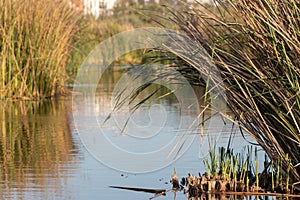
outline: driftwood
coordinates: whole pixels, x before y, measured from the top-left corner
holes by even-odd
[[[118,189],[127,190],[141,192],[151,193],[158,194],[164,194],[168,191],[167,190],[157,189],[139,188],[131,187],[113,186],[109,186],[110,188],[114,188]]]

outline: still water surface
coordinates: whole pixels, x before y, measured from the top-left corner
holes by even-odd
[[[80,115],[84,121],[92,113],[96,113],[99,120],[111,110],[111,96],[114,85],[122,75],[122,71],[116,69],[107,73],[100,82],[95,99],[96,104],[89,104],[90,98],[80,94],[78,98],[82,101],[82,107],[72,108],[72,101],[70,96],[56,100],[52,100],[41,102],[33,102],[29,101],[1,103],[0,110],[0,190],[0,199],[71,199],[80,200],[99,199],[103,200],[114,199],[128,200],[133,199],[149,199],[154,195],[145,193],[120,190],[109,188],[110,185],[119,186],[165,189],[171,189],[170,178],[175,166],[179,177],[183,177],[190,173],[196,174],[204,172],[203,157],[207,154],[208,146],[208,137],[203,137],[201,142],[198,135],[188,150],[179,158],[169,165],[153,172],[141,173],[127,173],[108,167],[106,163],[101,162],[88,152],[81,140],[73,122],[74,115]],[[165,121],[164,135],[157,134],[147,138],[141,139],[141,135],[130,135],[122,134],[118,127],[113,127],[113,123],[107,122],[106,136],[116,145],[131,152],[143,153],[154,149],[158,149],[179,132],[171,128],[176,127],[181,114],[178,109],[178,101],[173,96],[157,101],[152,105],[151,114],[156,120],[152,120],[153,124]],[[227,121],[226,126],[221,118],[213,127],[222,127],[222,133],[217,142],[217,146],[227,146],[230,133],[238,133],[238,129],[232,128],[232,124]],[[140,108],[133,120],[141,127],[146,126],[149,120],[147,105]],[[233,140],[232,145],[236,152],[240,152],[248,144],[241,135],[236,134]],[[179,200],[188,199],[181,193],[177,193],[175,198],[173,193],[169,192],[166,196],[159,197],[156,199],[175,199]],[[215,135],[214,130],[206,130],[205,135]],[[126,160],[121,164],[125,166],[130,165],[132,160]],[[114,154],[112,160],[123,159]],[[152,130],[147,130],[145,136],[149,136]],[[92,133],[99,130],[89,129]]]

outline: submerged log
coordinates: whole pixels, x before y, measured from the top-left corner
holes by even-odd
[[[141,192],[152,193],[157,194],[161,194],[161,193],[165,195],[167,191],[168,190],[156,189],[140,188],[130,187],[114,186],[109,186],[110,188],[114,188],[118,189],[127,190]]]

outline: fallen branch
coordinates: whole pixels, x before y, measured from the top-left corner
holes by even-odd
[[[164,194],[168,191],[166,189],[162,190],[163,189],[156,189],[140,188],[129,187],[115,186],[109,186],[110,188],[114,188],[119,189],[128,190],[140,192],[152,193],[157,194]]]

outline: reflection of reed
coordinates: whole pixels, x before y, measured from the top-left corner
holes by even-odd
[[[74,164],[74,148],[68,124],[68,119],[64,101],[54,102],[56,101],[34,102],[21,102],[11,102],[1,103],[0,110],[0,164],[1,168],[0,175],[0,179],[1,183],[0,188],[5,187],[6,189],[19,188],[20,190],[23,188],[51,188],[57,191],[61,190],[60,178],[68,176],[64,173],[64,168],[61,166]]]

